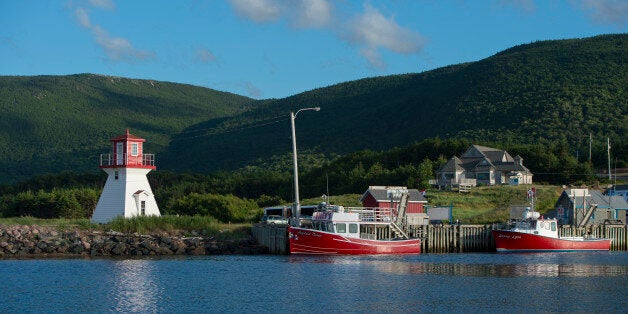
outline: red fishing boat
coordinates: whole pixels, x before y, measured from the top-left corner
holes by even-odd
[[[323,209],[313,213],[311,223],[304,227],[288,226],[290,254],[345,254],[349,255],[368,254],[420,254],[420,239],[408,239],[404,232],[393,222],[392,211],[388,208],[373,208],[369,209],[345,208],[341,206],[328,206]],[[397,238],[385,239],[375,239],[376,235],[368,232],[370,226],[372,231],[377,225],[381,231],[387,227]]]
[[[531,200],[531,207],[526,208],[521,219],[516,220],[510,229],[502,230],[492,230],[497,252],[532,252],[555,251],[606,251],[610,250],[611,239],[583,237],[560,237],[558,233],[558,224],[557,219],[553,219],[543,218],[538,212],[534,211],[534,197],[535,192],[534,188],[527,192]]]

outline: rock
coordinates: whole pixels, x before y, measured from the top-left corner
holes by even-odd
[[[268,248],[259,245],[249,237],[238,241],[225,242],[217,241],[211,237],[201,236],[195,231],[186,232],[181,230],[169,233],[161,231],[152,235],[128,234],[112,231],[107,232],[76,230],[57,231],[56,228],[40,226],[0,226],[0,257],[38,255],[45,254],[105,256],[114,255],[118,256],[173,255],[238,254],[261,254],[268,253]],[[185,235],[192,235],[186,238]]]
[[[114,255],[121,256],[119,255],[124,255],[127,249],[126,245],[123,243],[118,242],[118,243],[115,244],[111,250],[111,254]]]

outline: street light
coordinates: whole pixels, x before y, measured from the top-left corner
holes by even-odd
[[[296,227],[300,227],[300,212],[301,210],[299,198],[298,170],[297,155],[296,141],[295,124],[295,120],[299,112],[309,110],[320,111],[320,107],[312,107],[310,108],[306,108],[300,109],[295,113],[291,111],[291,119],[292,141],[293,150],[294,182],[294,195],[295,201],[294,206],[294,218],[292,221],[292,225]]]

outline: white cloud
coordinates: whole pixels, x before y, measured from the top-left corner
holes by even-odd
[[[94,7],[101,9],[110,9],[110,10],[115,8],[115,5],[112,0],[89,0],[89,3]]]
[[[131,62],[153,58],[154,54],[146,51],[135,49],[127,39],[118,37],[112,37],[103,29],[99,26],[95,26],[91,28],[97,42],[106,52],[110,60],[115,61],[124,61]]]
[[[232,7],[239,16],[257,23],[268,23],[278,21],[284,18],[289,19],[294,26],[305,28],[318,28],[328,26],[332,18],[333,12],[333,7],[328,0],[229,0]]]
[[[81,7],[75,9],[75,15],[77,19],[81,25],[82,26],[89,29],[91,26],[89,15],[86,9]]]
[[[421,51],[424,45],[425,41],[423,37],[417,33],[411,30],[403,28],[396,23],[393,18],[386,18],[378,10],[367,4],[364,13],[358,15],[347,24],[343,37],[346,40],[351,43],[362,47],[360,53],[365,56],[371,65],[378,68],[382,68],[385,66],[377,49],[383,48],[397,53],[406,54],[417,53]]]
[[[393,18],[386,18],[375,8],[368,4],[365,5],[365,11],[361,14],[356,15],[349,23],[341,24],[335,23],[334,13],[335,9],[329,0],[228,0],[238,15],[257,23],[266,23],[278,21],[283,18],[290,20],[292,25],[302,28],[324,28],[331,31],[339,32],[342,39],[359,48],[359,53],[367,59],[370,65],[376,68],[385,68],[386,65],[380,54],[380,49],[385,49],[396,53],[407,54],[417,53],[421,51],[425,42],[424,38],[416,32],[399,26]],[[510,0],[518,2],[527,2],[533,0]]]
[[[628,20],[628,1],[624,0],[579,0],[580,3],[576,2],[574,3],[589,15],[592,20],[598,23],[622,25],[627,24]]]
[[[86,7],[80,6],[74,10],[75,16],[81,26],[91,31],[97,44],[101,46],[111,61],[119,61],[132,62],[154,58],[154,53],[134,48],[130,41],[128,39],[120,37],[113,37],[103,28],[101,26],[92,24],[89,15],[89,11]],[[112,1],[108,0],[90,0],[89,3],[96,8],[112,9],[115,7]]]
[[[205,48],[198,48],[195,53],[195,58],[194,58],[196,62],[206,63],[210,63],[216,61],[216,57],[215,56],[209,49]]]
[[[308,28],[316,28],[325,27],[329,25],[332,19],[333,11],[332,5],[326,0],[304,0],[296,4],[294,15],[293,24],[299,27]]]
[[[259,23],[273,22],[279,19],[281,14],[281,7],[279,2],[271,0],[229,0],[236,13],[242,17],[253,21]]]

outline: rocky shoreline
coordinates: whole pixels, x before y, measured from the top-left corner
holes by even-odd
[[[0,225],[0,258],[15,258],[78,257],[102,257],[112,256],[121,257],[186,255],[253,254],[268,254],[268,249],[260,245],[251,237],[236,240],[218,241],[214,237],[196,236],[188,236],[164,233],[147,235],[122,233],[113,231],[106,232],[93,230],[69,229],[61,231],[54,227],[31,225],[14,225],[8,226]]]

